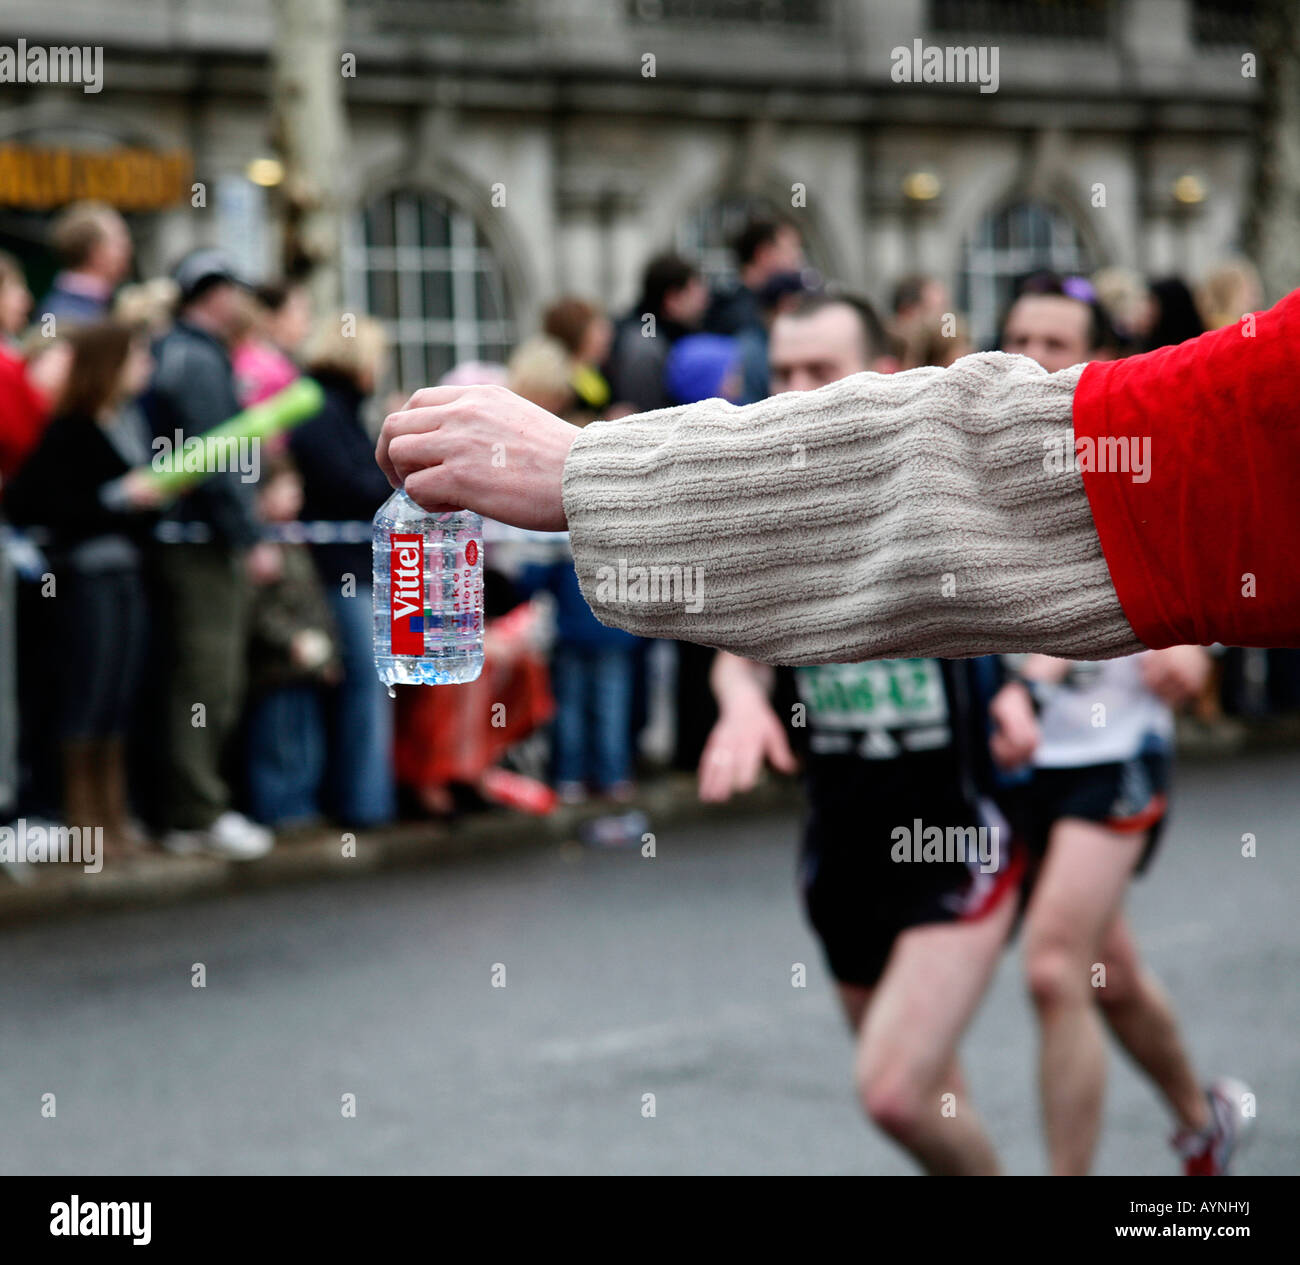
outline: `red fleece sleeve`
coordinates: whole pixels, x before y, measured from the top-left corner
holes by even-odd
[[[1076,455],[1103,551],[1121,605],[1138,639],[1154,649],[1183,643],[1270,647],[1300,646],[1300,290],[1269,310],[1177,346],[1121,360],[1088,365],[1075,392],[1073,415]],[[1147,470],[1140,469],[1141,452],[1148,453]]]

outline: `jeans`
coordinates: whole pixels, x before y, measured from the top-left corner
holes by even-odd
[[[319,814],[318,796],[325,768],[324,718],[319,689],[312,684],[273,689],[252,703],[248,719],[247,740],[247,775],[249,804],[253,817],[271,827],[310,820]]]
[[[603,790],[630,779],[631,762],[630,717],[633,683],[633,650],[632,646],[593,650],[560,643],[554,650],[552,668],[556,710],[554,726],[554,771],[556,782],[589,783]]]
[[[366,827],[391,821],[396,813],[396,797],[393,760],[394,705],[375,671],[373,653],[372,585],[357,583],[355,596],[344,597],[336,583],[326,585],[325,591],[337,624],[344,677],[333,693],[330,735],[328,784],[333,798],[332,815],[345,824]]]

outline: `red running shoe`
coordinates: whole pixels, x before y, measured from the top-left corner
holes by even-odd
[[[1243,1099],[1252,1092],[1243,1082],[1230,1078],[1219,1078],[1208,1086],[1206,1092],[1212,1115],[1212,1124],[1204,1131],[1180,1130],[1170,1141],[1182,1160],[1185,1176],[1229,1175],[1231,1161],[1246,1139],[1255,1119],[1243,1114]]]

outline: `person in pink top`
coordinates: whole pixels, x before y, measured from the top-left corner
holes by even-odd
[[[310,293],[302,282],[287,281],[260,286],[254,292],[254,302],[248,334],[241,341],[232,356],[237,391],[241,404],[247,407],[258,403],[286,387],[300,375],[297,358],[312,325]]]

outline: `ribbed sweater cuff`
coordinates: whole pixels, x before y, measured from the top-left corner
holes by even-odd
[[[1115,657],[1141,650],[1115,595],[1073,455],[1072,399],[1082,366],[1050,375],[1024,357],[985,353],[964,358],[948,369],[926,368],[895,375],[859,374],[815,392],[782,395],[742,408],[717,400],[590,425],[575,440],[564,471],[563,497],[582,592],[599,619],[645,636],[674,638],[717,646],[760,661],[789,664],[910,656],[957,657],[990,652],[1039,651],[1081,659]]]

